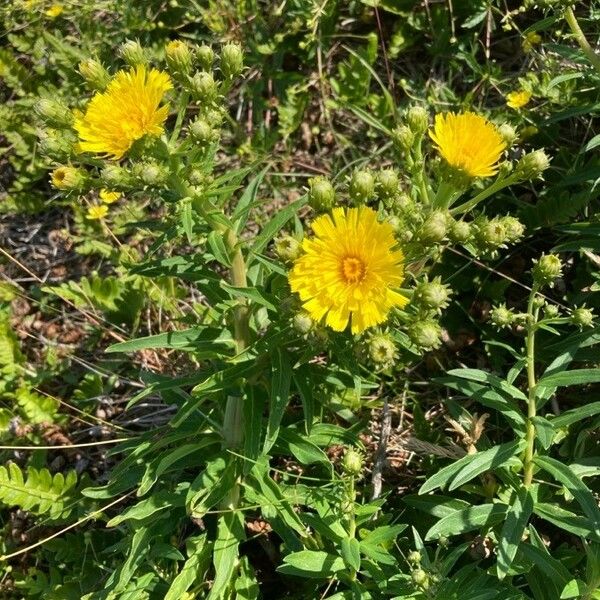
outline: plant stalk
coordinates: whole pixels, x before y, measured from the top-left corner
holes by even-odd
[[[596,53],[589,43],[582,30],[571,6],[565,8],[564,17],[581,49],[595,69],[600,73],[600,57]]]

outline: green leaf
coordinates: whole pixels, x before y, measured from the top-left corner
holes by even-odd
[[[568,426],[579,421],[600,413],[600,401],[596,401],[585,405],[565,412],[558,416],[551,418],[550,422],[555,429]]]
[[[544,457],[538,456],[533,459],[535,464],[550,474],[566,488],[578,502],[586,515],[590,520],[595,533],[600,536],[600,510],[592,493],[579,477],[566,465],[561,462],[549,457]]]
[[[337,573],[346,569],[346,566],[343,559],[339,557],[323,551],[318,551],[304,550],[302,551],[289,554],[284,558],[284,564],[277,568],[278,572],[288,575],[294,575],[309,578],[316,578],[321,579],[333,577]]]
[[[267,166],[254,177],[246,187],[233,212],[232,218],[237,221],[235,225],[235,230],[238,235],[242,232],[247,221],[249,212],[255,202],[258,192],[259,187],[270,167]]]
[[[528,398],[522,391],[495,375],[478,369],[462,368],[464,369],[454,369],[447,372],[448,375],[455,376],[481,383],[485,383],[514,399],[521,400],[527,402]]]
[[[410,495],[403,497],[403,501],[408,505],[440,519],[450,515],[457,511],[468,508],[470,504],[463,500],[446,496],[436,495]]]
[[[538,382],[537,387],[554,387],[554,388],[567,386],[580,385],[600,382],[600,369],[581,369],[556,373],[542,377]]]
[[[437,539],[443,536],[449,536],[458,535],[470,531],[492,526],[502,522],[505,518],[508,508],[506,504],[482,504],[484,505],[473,506],[456,512],[442,519],[432,527],[428,531],[425,539],[429,541]]]
[[[524,448],[524,440],[500,445],[487,450],[468,455],[445,467],[428,479],[419,491],[419,495],[448,486],[450,490],[454,490],[484,472],[503,465]]]
[[[357,572],[360,568],[361,563],[360,552],[360,543],[354,538],[344,537],[341,542],[341,551],[342,557],[347,567]]]
[[[223,456],[219,456],[207,462],[205,470],[196,477],[190,486],[187,494],[186,503],[188,508],[188,512],[196,518],[202,518],[208,511],[219,503],[231,490],[235,485],[237,475],[236,462],[228,455]]]
[[[288,447],[290,452],[296,457],[300,463],[307,465],[317,463],[324,464],[331,468],[331,462],[326,453],[315,444],[301,435],[291,428],[285,428],[280,431],[279,436],[280,440],[284,442]]]
[[[106,524],[106,527],[114,527],[127,520],[142,520],[161,511],[185,505],[185,496],[181,493],[164,490],[160,490],[146,499],[128,508],[118,515],[109,520]]]
[[[583,598],[588,591],[587,585],[581,580],[573,579],[567,583],[563,589],[560,598],[561,600],[565,599],[576,598]]]
[[[244,473],[248,473],[252,469],[254,462],[259,456],[263,430],[263,415],[266,403],[266,395],[265,391],[257,386],[248,386],[246,397],[243,402],[244,426],[244,456],[246,459],[243,464]]]
[[[164,600],[181,600],[187,590],[193,585],[195,581],[202,578],[202,573],[209,558],[212,547],[206,543],[206,537],[204,534],[192,544],[188,542],[188,546],[192,547],[188,558],[180,571],[171,584],[165,596]]]
[[[534,513],[541,518],[566,531],[578,536],[591,539],[600,543],[600,535],[594,534],[592,522],[587,518],[577,515],[555,504],[541,503],[536,503],[534,507]]]
[[[291,378],[292,371],[290,361],[287,352],[282,349],[277,349],[275,353],[275,359],[272,372],[271,381],[270,404],[269,417],[263,451],[266,454],[276,441],[284,412],[289,402]]]
[[[536,436],[545,450],[547,450],[552,444],[554,437],[555,431],[553,422],[550,421],[540,416],[536,416],[531,419],[535,426]]]
[[[521,487],[515,495],[512,503],[509,508],[499,539],[497,565],[497,570],[499,579],[503,579],[508,573],[516,554],[524,532],[532,512],[534,503],[533,498],[529,490]]]
[[[273,312],[277,312],[277,309],[273,303],[274,299],[268,299],[268,295],[254,287],[236,287],[226,283],[227,282],[221,281],[221,286],[228,294],[234,298],[244,297],[249,299],[257,304],[265,307]]]
[[[223,233],[215,231],[211,231],[208,236],[207,240],[214,258],[221,264],[227,267],[231,267],[231,261],[227,247],[223,238]]]

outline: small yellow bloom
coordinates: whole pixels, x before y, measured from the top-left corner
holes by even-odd
[[[392,307],[404,307],[409,300],[393,289],[399,287],[403,280],[403,253],[398,249],[391,225],[378,222],[376,212],[364,206],[346,211],[342,208],[334,208],[331,215],[325,214],[314,220],[312,226],[315,236],[304,240],[302,245],[303,253],[295,262],[289,276],[291,290],[299,294],[304,308],[316,322],[324,318],[327,325],[337,331],[343,331],[351,320],[351,333],[359,333],[384,321]]]
[[[121,192],[116,192],[105,189],[101,189],[99,193],[99,197],[101,201],[105,204],[111,204],[117,201],[122,196]]]
[[[68,166],[63,166],[55,169],[51,174],[51,182],[54,187],[61,190],[74,190],[80,188],[84,181],[84,178],[81,172],[76,168]]]
[[[80,138],[79,151],[105,154],[118,160],[129,150],[134,142],[147,135],[158,136],[163,133],[163,124],[168,115],[168,104],[159,108],[165,92],[172,87],[170,79],[166,73],[153,69],[148,71],[141,65],[133,69],[117,73],[104,92],[96,94],[89,103],[84,115],[78,114],[75,119],[75,128]]]
[[[535,45],[541,44],[542,38],[536,31],[531,31],[525,35],[522,45],[523,50],[527,53],[531,51]]]
[[[93,205],[89,207],[87,211],[86,218],[90,220],[98,220],[102,219],[107,215],[108,211],[108,206],[103,204],[101,205]]]
[[[62,5],[58,4],[54,4],[48,8],[45,12],[46,16],[52,19],[56,18],[61,15],[64,11],[64,7]]]
[[[498,168],[498,162],[506,145],[497,127],[481,116],[471,112],[456,114],[451,112],[436,115],[433,130],[428,131],[439,152],[448,164],[472,177],[485,177],[494,175]]]
[[[506,102],[509,107],[517,110],[527,105],[530,100],[532,96],[531,92],[524,90],[514,91],[507,94],[506,98]]]

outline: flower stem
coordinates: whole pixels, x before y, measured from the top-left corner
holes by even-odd
[[[536,416],[536,391],[535,362],[535,335],[539,313],[539,308],[534,306],[535,298],[538,290],[538,286],[534,285],[530,293],[527,312],[528,317],[526,345],[526,356],[528,387],[528,406],[526,438],[526,446],[524,460],[524,476],[523,483],[526,488],[531,485],[533,477],[533,462],[535,438],[535,426],[532,419]]]
[[[470,200],[450,210],[452,215],[463,214],[468,211],[473,209],[480,202],[504,188],[518,181],[520,179],[513,174],[505,178],[499,178],[488,187],[482,191]]]
[[[565,19],[581,49],[595,69],[600,73],[600,56],[597,55],[586,38],[571,7],[567,6],[564,13]]]

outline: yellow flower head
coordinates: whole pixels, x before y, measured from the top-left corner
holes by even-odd
[[[109,208],[104,204],[100,205],[93,205],[89,207],[87,211],[86,218],[90,220],[99,220],[104,218],[107,215]]]
[[[111,204],[117,201],[122,196],[121,192],[117,192],[111,191],[105,189],[101,189],[99,193],[99,197],[101,201],[105,204]]]
[[[535,31],[531,31],[525,35],[522,44],[523,51],[527,53],[531,51],[535,45],[540,44],[543,38]]]
[[[54,187],[61,190],[74,190],[80,188],[84,180],[82,173],[76,168],[68,166],[62,166],[53,170],[51,174],[51,182]]]
[[[62,5],[58,4],[53,4],[45,11],[45,15],[50,18],[52,19],[56,18],[61,15],[64,11],[64,7]]]
[[[472,177],[485,177],[494,175],[497,171],[497,164],[506,146],[501,135],[496,126],[483,117],[471,112],[457,114],[453,113],[436,114],[433,129],[429,133],[439,152],[448,164]]]
[[[384,321],[392,307],[404,307],[409,300],[392,289],[400,286],[403,280],[403,253],[396,246],[392,227],[386,223],[379,223],[375,212],[368,207],[350,208],[347,212],[342,208],[334,208],[331,216],[323,215],[314,220],[312,227],[316,237],[304,239],[302,246],[304,252],[295,262],[289,276],[291,290],[299,294],[304,308],[316,322],[326,317],[326,325],[337,331],[343,331],[351,320],[351,333],[359,333]]]
[[[524,90],[514,91],[507,94],[506,98],[506,102],[509,107],[517,110],[527,105],[530,100],[532,96],[531,92]]]
[[[75,125],[80,141],[79,147],[81,151],[105,154],[117,160],[123,157],[135,141],[146,135],[157,136],[163,132],[163,124],[168,114],[168,105],[158,108],[165,92],[172,87],[170,79],[166,73],[153,69],[148,71],[141,65],[133,69],[117,73],[104,92],[96,94],[89,103],[85,114],[76,114]]]

